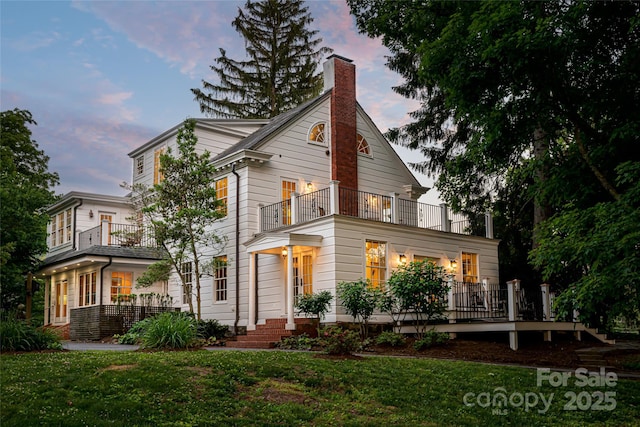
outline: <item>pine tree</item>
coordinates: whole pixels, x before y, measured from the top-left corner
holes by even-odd
[[[254,1],[248,0],[232,24],[235,29],[245,40],[247,60],[235,60],[229,57],[224,49],[220,49],[221,56],[215,59],[215,64],[210,67],[218,76],[219,84],[202,81],[203,89],[191,89],[202,112],[212,117],[233,118],[270,118],[288,110],[319,94],[323,87],[322,74],[316,71],[321,57],[332,52],[331,48],[319,47],[323,38],[317,37],[318,31],[309,29],[313,19],[301,0],[272,0]]]

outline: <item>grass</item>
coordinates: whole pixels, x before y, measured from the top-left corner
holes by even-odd
[[[121,352],[72,352],[5,354],[0,356],[2,371],[0,382],[0,423],[3,427],[32,425],[97,426],[264,426],[276,425],[297,426],[426,426],[525,425],[529,426],[636,425],[640,416],[640,381],[619,380],[613,388],[577,387],[571,378],[567,387],[536,386],[536,370],[471,363],[423,359],[369,357],[358,360],[343,360],[320,358],[308,353],[292,352],[246,352],[226,350],[220,351]],[[464,394],[496,393],[497,388],[504,388],[507,395],[533,393],[554,394],[553,402],[547,413],[539,414],[542,404],[526,412],[523,406],[503,408],[506,412],[495,413],[496,407],[465,406]],[[615,392],[616,407],[612,410],[563,410],[568,401],[567,393],[586,393],[590,396],[597,391]]]

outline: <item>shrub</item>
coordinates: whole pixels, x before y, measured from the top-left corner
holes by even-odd
[[[0,321],[0,350],[5,351],[29,351],[51,349],[62,349],[59,336],[54,330],[28,325],[25,321],[13,318]]]
[[[283,338],[276,346],[281,349],[294,350],[311,350],[317,343],[317,339],[309,337],[309,335],[305,333],[299,335],[295,335]]]
[[[354,331],[334,326],[333,326],[322,329],[319,342],[323,349],[329,354],[342,355],[351,354],[361,348],[361,341],[358,333]]]
[[[151,319],[147,328],[143,335],[142,340],[143,346],[147,348],[186,348],[190,346],[195,342],[197,334],[196,320],[184,313],[178,312],[165,312]]]
[[[226,337],[229,332],[229,326],[222,324],[216,319],[212,319],[208,320],[197,320],[197,337],[207,340],[211,338],[215,338],[214,341],[219,340]]]
[[[360,335],[363,342],[366,339],[368,334],[368,322],[374,311],[378,306],[384,294],[378,289],[373,288],[368,280],[360,279],[359,281],[351,282],[342,282],[338,284],[336,291],[347,314],[351,315],[360,326]]]
[[[298,300],[295,307],[298,309],[298,313],[303,313],[308,316],[313,315],[317,320],[318,335],[320,332],[320,321],[330,309],[330,303],[333,298],[333,296],[330,291],[326,290],[318,293],[304,294]]]
[[[449,334],[445,332],[438,332],[434,330],[430,330],[424,334],[423,338],[419,339],[414,342],[414,350],[420,351],[432,347],[432,346],[446,343],[449,339]]]
[[[379,334],[376,338],[376,344],[381,345],[393,347],[401,347],[406,345],[406,338],[404,334],[388,331]]]
[[[139,344],[142,340],[142,338],[146,330],[149,326],[153,319],[153,317],[149,317],[134,323],[130,329],[126,333],[122,335],[116,335],[115,337],[118,341],[119,344]]]

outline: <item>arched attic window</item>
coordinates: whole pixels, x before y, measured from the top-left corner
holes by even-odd
[[[326,145],[328,139],[325,133],[326,126],[324,122],[319,122],[312,126],[308,134],[308,142],[313,144]]]
[[[365,138],[360,134],[358,132],[357,137],[357,148],[358,154],[371,157],[371,150],[369,145]]]

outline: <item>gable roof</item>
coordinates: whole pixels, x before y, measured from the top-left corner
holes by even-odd
[[[264,126],[255,132],[241,140],[237,143],[214,157],[213,161],[219,160],[237,152],[244,150],[254,150],[263,141],[286,126],[299,115],[312,108],[331,96],[331,89],[321,95],[273,118]]]

